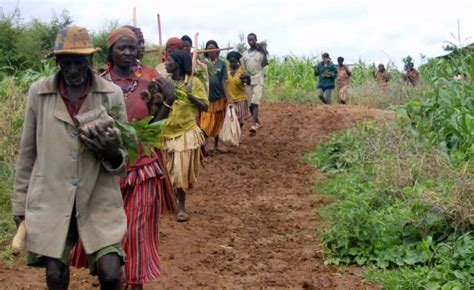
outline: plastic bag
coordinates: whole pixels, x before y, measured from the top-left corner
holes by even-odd
[[[238,118],[237,117],[234,106],[231,104],[229,104],[226,109],[226,112],[224,122],[221,131],[219,135],[219,139],[224,145],[235,147],[239,146],[240,141],[241,137],[241,130]]]

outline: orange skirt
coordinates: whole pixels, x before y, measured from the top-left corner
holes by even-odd
[[[207,137],[217,137],[221,131],[223,123],[225,118],[226,101],[223,97],[221,100],[215,102],[211,102],[207,112],[201,112],[200,127],[205,133]]]

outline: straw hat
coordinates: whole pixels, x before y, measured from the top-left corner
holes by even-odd
[[[101,50],[100,48],[94,48],[92,42],[92,41],[86,28],[81,27],[77,26],[69,26],[59,31],[56,38],[52,55],[62,55],[66,54],[83,55],[87,55],[92,54]]]

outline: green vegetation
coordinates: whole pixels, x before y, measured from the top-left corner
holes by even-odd
[[[361,124],[356,128],[335,135],[306,157],[309,162],[329,175],[329,179],[317,185],[316,190],[333,197],[335,202],[321,210],[321,214],[328,220],[329,227],[321,232],[322,241],[328,248],[328,264],[355,264],[369,266],[368,280],[382,283],[387,289],[472,289],[474,285],[474,240],[472,234],[474,227],[473,149],[474,121],[473,85],[471,76],[474,72],[472,54],[463,54],[454,59],[431,60],[422,70],[423,76],[429,83],[424,90],[414,89],[409,91],[406,103],[397,107],[400,119],[380,124],[370,122]],[[467,80],[453,81],[453,75],[458,70],[469,76]]]
[[[354,264],[368,266],[367,279],[382,284],[389,289],[473,289],[474,256],[473,228],[474,118],[474,64],[472,54],[451,47],[454,57],[433,59],[420,68],[422,80],[420,86],[414,87],[405,83],[400,72],[391,64],[386,65],[391,77],[387,94],[381,91],[374,80],[375,64],[368,65],[360,61],[352,65],[352,83],[350,89],[350,103],[397,110],[399,118],[382,124],[368,122],[334,136],[306,157],[308,161],[328,175],[328,179],[318,184],[314,189],[333,198],[335,202],[320,210],[329,227],[321,231],[321,240],[328,248],[328,263],[343,265]],[[67,12],[54,17],[49,24],[35,21],[23,25],[18,11],[11,15],[0,15],[0,113],[2,117],[0,124],[0,261],[12,260],[7,243],[15,231],[11,213],[10,195],[13,186],[14,164],[18,149],[22,126],[26,92],[30,84],[41,77],[52,74],[57,70],[53,60],[44,58],[50,51],[57,31],[72,22]],[[272,59],[266,70],[265,100],[269,102],[320,103],[315,93],[316,79],[311,68],[320,60],[315,58],[299,58],[292,56],[283,59]],[[103,49],[95,58],[97,68],[106,63],[106,34],[119,23],[111,22],[101,31],[93,34],[94,45]],[[148,53],[143,62],[155,66],[159,60],[157,53]],[[455,74],[466,75],[466,80],[453,81]],[[245,48],[245,39],[241,36],[239,47]]]

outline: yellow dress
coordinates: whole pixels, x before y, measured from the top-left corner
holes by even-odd
[[[228,79],[226,85],[230,100],[234,103],[234,107],[238,118],[241,124],[242,122],[249,117],[249,110],[248,97],[246,89],[241,80],[241,76],[245,71],[244,67],[241,65],[233,76],[229,67],[227,68],[228,72],[227,71]]]
[[[203,133],[196,123],[196,117],[199,109],[187,99],[176,99],[173,105],[162,135],[162,150],[167,168],[174,188],[180,188],[186,190],[191,189],[197,181],[198,173],[201,162],[201,153],[200,146],[204,144],[205,140]],[[204,101],[208,104],[208,100],[204,85],[198,78],[193,78],[192,85],[192,95],[197,98]],[[184,83],[178,85],[184,87]]]

